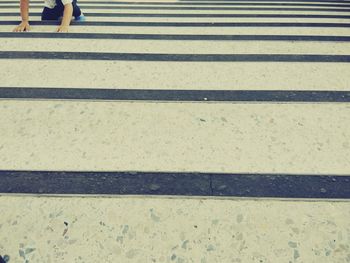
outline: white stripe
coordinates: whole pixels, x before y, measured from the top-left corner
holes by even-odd
[[[159,89],[194,89],[241,90],[320,90],[349,90],[350,77],[348,73],[350,69],[350,63],[301,63],[251,62],[247,63],[217,62],[170,62],[110,61],[48,60],[0,60],[0,72],[1,86],[6,87],[67,87],[86,88]],[[20,73],[25,68],[25,74]]]
[[[272,4],[260,5],[255,2],[250,5],[246,5],[245,3],[241,3],[241,6],[239,3],[232,5],[223,5],[209,4],[211,5],[206,4],[202,5],[198,4],[192,5],[194,4],[188,4],[184,5],[178,2],[173,5],[163,4],[149,4],[145,5],[145,4],[140,5],[136,4],[111,4],[89,3],[82,3],[80,0],[77,5],[82,8],[88,6],[99,8],[100,7],[108,7],[112,9],[117,9],[120,7],[151,7],[158,8],[162,7],[173,8],[171,7],[178,8],[186,8],[188,7],[203,8],[201,7],[208,8],[212,7],[217,8],[223,8],[221,9],[228,8],[287,8],[285,9],[291,8],[291,9],[295,8],[314,9],[312,8],[323,9],[340,9],[349,8],[345,5],[350,5],[350,3],[343,4],[333,3],[324,3],[325,6],[320,5],[312,6],[304,6],[302,5],[298,6],[294,6],[293,3],[288,3],[292,6],[284,5],[276,5]],[[20,3],[10,3],[12,4],[4,3],[4,4],[0,2],[0,6],[9,6],[18,7]],[[35,3],[31,3],[29,7],[41,7],[44,5]],[[333,6],[327,6],[327,4],[331,4]],[[311,2],[307,4],[312,4]]]
[[[5,39],[1,40],[2,50],[11,51],[30,51],[67,52],[71,51],[90,52],[104,52],[127,53],[153,53],[186,54],[307,54],[330,55],[346,55],[350,54],[350,43],[318,42],[300,42],[252,41],[192,41],[174,40],[170,41],[148,40],[108,40],[104,39],[100,40],[92,39],[43,39],[39,38],[29,39],[21,39],[20,41],[21,45],[18,45],[19,39]]]
[[[153,17],[94,17],[86,16],[87,21],[113,22],[178,22],[182,23],[189,22],[202,22],[206,23],[219,22],[242,22],[261,23],[268,22],[281,23],[285,22],[298,23],[350,23],[350,19],[337,19],[329,18],[331,19],[309,18],[238,18],[207,18],[185,17],[184,18],[180,17],[161,18]],[[20,21],[20,15],[16,16],[4,16],[0,17],[0,21]],[[30,21],[41,21],[41,16],[30,15]],[[2,31],[0,27],[0,32]]]
[[[131,10],[123,9],[84,9],[82,6],[81,10],[88,16],[89,13],[108,13],[123,14],[127,13],[134,14],[146,14],[144,13],[151,14],[283,14],[294,15],[294,14],[303,15],[349,15],[349,12],[343,11],[345,12],[333,12],[325,10],[326,11],[294,11],[282,10],[284,11],[277,10],[273,11],[245,10],[188,10],[139,10],[129,9]],[[0,7],[0,12],[3,13],[19,12],[19,8],[14,7],[13,9],[5,9]],[[29,10],[32,12],[38,12],[43,10],[43,6],[32,7],[32,5]]]
[[[325,4],[325,5],[329,4],[342,6],[343,5],[349,5],[348,2],[312,2],[306,2],[301,0],[289,2],[283,1],[266,1],[263,0],[259,1],[232,1],[234,5],[238,4],[242,4],[249,3],[253,5],[258,3],[271,4],[269,3],[276,4]],[[152,0],[130,1],[112,1],[107,2],[113,2],[118,3],[123,2],[140,3],[144,6],[153,5],[151,4],[143,4],[145,2],[157,2],[157,5],[161,5],[163,3],[180,3],[179,1],[169,0]],[[184,6],[194,4],[199,6],[199,3],[205,3],[206,5],[209,3],[214,6],[221,6],[216,3],[223,3],[227,4],[232,3],[228,1],[208,1],[202,0],[204,1],[182,1],[181,4],[186,3],[186,5],[181,5]],[[84,5],[103,5],[107,6],[111,5],[113,6],[126,5],[138,5],[136,4],[108,4],[92,3],[97,1],[95,0],[82,0],[84,1],[79,0],[77,4]],[[0,0],[0,5],[19,5],[19,2],[15,0],[10,3],[5,3]],[[33,5],[37,5],[37,3],[33,4]],[[230,6],[228,5],[222,5],[225,6]]]
[[[350,148],[346,145],[350,140],[350,134],[343,132],[350,129],[350,107],[344,104],[332,105],[299,105],[287,104],[263,105],[177,103],[94,102],[2,101],[0,111],[1,132],[0,169],[47,170],[79,170],[118,171],[122,170],[157,171],[243,172],[259,173],[264,172],[295,173],[348,174],[350,167],[348,159]],[[67,77],[57,71],[61,78]]]
[[[283,259],[293,258],[293,249],[287,244],[294,241],[298,245],[297,250],[302,259],[309,261],[316,257],[321,262],[327,262],[329,257],[323,250],[315,256],[310,243],[327,246],[340,236],[341,244],[349,242],[347,232],[349,228],[350,206],[349,201],[341,202],[326,200],[278,200],[231,198],[190,197],[186,196],[177,197],[133,196],[70,196],[50,197],[41,194],[40,196],[0,196],[0,205],[4,211],[12,211],[1,216],[6,227],[2,227],[3,247],[15,262],[23,261],[18,252],[18,246],[12,245],[11,239],[20,239],[23,235],[36,237],[35,244],[40,244],[36,251],[26,255],[26,258],[36,258],[43,253],[51,262],[60,261],[61,257],[52,247],[59,248],[60,253],[64,253],[64,258],[71,259],[79,258],[83,262],[117,262],[143,262],[147,258],[162,258],[170,260],[172,255],[186,260],[205,263],[214,262],[219,258],[224,262],[228,262],[232,259],[239,259],[243,262],[251,262],[252,255],[259,260],[267,258],[272,262],[279,262]],[[65,227],[63,223],[64,219],[69,223],[67,235],[69,239],[65,241],[54,236],[63,233]],[[182,252],[181,246],[185,243],[191,251],[189,255]],[[344,258],[343,253],[334,253],[335,260]],[[118,245],[117,236],[123,236],[124,243]],[[244,249],[244,253],[237,252],[241,245]],[[123,229],[127,229],[128,233],[122,234]],[[170,251],[165,257],[163,251]],[[97,236],[103,243],[96,241]],[[255,244],[250,247],[243,244]],[[154,242],[156,238],[161,242]],[[211,251],[206,250],[211,247]]]
[[[128,27],[120,26],[122,27],[112,26],[83,26],[73,25],[69,27],[70,32],[79,33],[109,33],[132,34],[203,34],[226,35],[224,34],[235,35],[309,35],[332,36],[349,36],[349,28],[310,28],[302,27],[304,28],[282,27]],[[57,26],[51,25],[53,26],[31,26],[32,32],[54,32]],[[16,25],[12,25],[10,26],[4,26],[0,27],[0,32],[11,32]]]

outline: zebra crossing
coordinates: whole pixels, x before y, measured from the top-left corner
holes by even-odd
[[[10,31],[18,23],[19,9],[17,1],[0,1],[0,8],[0,86],[1,108],[0,168],[7,183],[0,191],[17,192],[10,176],[29,177],[46,175],[42,178],[49,185],[53,173],[62,172],[73,180],[77,172],[83,177],[91,173],[129,178],[134,174],[153,173],[154,179],[193,174],[199,180],[204,179],[211,184],[222,173],[228,178],[247,180],[246,189],[258,179],[270,184],[269,178],[282,178],[281,185],[293,178],[299,178],[292,188],[299,188],[301,180],[308,185],[319,185],[312,195],[306,188],[299,194],[263,193],[262,196],[283,197],[349,198],[350,117],[349,106],[350,31],[349,14],[350,1],[232,1],[97,1],[84,0],[78,3],[87,18],[86,22],[72,22],[69,34],[52,33],[59,22],[40,21],[42,2],[30,1],[30,32],[16,33]],[[17,186],[18,191],[50,194],[50,191],[34,185],[30,187]],[[177,194],[169,189],[169,183],[163,182],[151,194]],[[219,186],[232,189],[216,195],[241,195],[234,185],[221,182]],[[115,190],[104,191],[100,189],[101,193],[126,193],[114,186]],[[205,195],[213,195],[215,189],[206,186]],[[56,189],[54,194],[67,193],[64,189]],[[247,192],[247,196],[255,196],[254,189]],[[151,187],[145,178],[145,190]],[[332,187],[327,179],[335,179]],[[195,189],[187,195],[197,195]]]
[[[20,23],[19,2],[14,0],[0,0],[0,262],[139,262],[262,263],[297,262],[338,263],[349,262],[350,218],[350,0],[167,0],[109,1],[82,0],[78,3],[88,20],[84,22],[72,22],[68,33],[54,33],[59,21],[40,21],[43,1],[30,1],[30,32],[16,33],[11,30]]]

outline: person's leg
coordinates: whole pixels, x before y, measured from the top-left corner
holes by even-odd
[[[41,16],[41,20],[58,20],[63,14],[63,8],[57,5],[56,4],[55,8],[51,9],[46,7],[44,8]]]
[[[72,4],[73,6],[73,15],[75,18],[79,17],[82,13],[78,5],[77,4],[77,0],[73,0]]]
[[[80,9],[77,4],[77,0],[73,0],[72,4],[73,8],[73,12],[72,16],[75,18],[79,17],[82,13]],[[56,7],[58,7],[62,8],[63,11],[64,9],[64,3],[63,5],[62,0],[56,0]],[[64,0],[63,2],[65,2]]]
[[[41,20],[58,20],[63,16],[64,10],[64,6],[62,2],[62,0],[56,0],[56,6],[52,9],[46,7],[44,8],[42,13]],[[85,20],[85,18],[82,13],[80,9],[77,4],[77,0],[73,0],[72,4],[73,8],[73,14],[72,16],[77,20],[77,18],[79,18],[78,20],[83,21]]]

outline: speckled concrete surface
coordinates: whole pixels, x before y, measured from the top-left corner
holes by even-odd
[[[83,61],[85,67],[81,67],[81,61],[47,60],[1,60],[0,67],[0,78],[2,87],[59,87],[76,88],[159,89],[190,89],[231,90],[348,90],[350,81],[350,63],[289,63],[241,62],[237,63],[215,62],[206,63],[194,62],[148,62],[116,61]],[[17,74],[25,68],[27,74]]]
[[[154,17],[94,17],[88,17],[88,21],[114,21],[143,22],[278,22],[289,22],[320,23],[324,22],[327,23],[346,23],[349,21],[347,19],[335,18],[325,18],[321,20],[318,18],[287,18],[289,17],[281,18],[251,18],[247,17],[237,18],[233,17],[227,18],[217,17],[219,18],[205,17],[207,18],[197,17],[162,17],[160,18]],[[18,16],[0,16],[0,21],[18,21]],[[31,16],[31,21],[40,21],[40,16]],[[46,26],[33,26],[32,29],[34,30],[40,28],[40,30],[47,28]],[[19,11],[17,9],[10,12]],[[108,31],[108,27],[103,29]],[[4,13],[9,11],[7,9]],[[37,10],[36,13],[41,11]],[[116,29],[110,29],[114,31]],[[321,29],[317,31],[322,31]]]
[[[2,215],[0,219],[0,253],[7,254],[11,257],[10,263],[23,262],[126,262],[167,262],[184,263],[191,262],[210,263],[214,262],[225,263],[266,263],[270,262],[345,263],[350,262],[350,202],[311,202],[235,200],[174,199],[138,197],[122,198],[47,198],[2,196],[0,200]]]
[[[88,27],[84,26],[75,25],[70,27],[70,32],[103,33],[122,33],[129,34],[133,33],[146,34],[220,34],[267,35],[306,35],[341,36],[348,36],[350,30],[347,28],[319,28],[315,27],[311,28],[298,28],[260,27],[192,27],[163,27],[139,26],[135,27],[131,26],[89,26]],[[54,32],[56,28],[55,26],[33,26],[31,26],[31,32]],[[13,26],[4,25],[0,27],[0,32],[8,32],[13,30]],[[134,22],[128,19],[123,19],[124,22]],[[141,21],[138,17],[137,22],[143,21],[146,22],[143,18]],[[170,22],[164,19],[163,22]],[[195,20],[190,22],[196,22]]]
[[[94,170],[185,171],[220,172],[262,172],[332,174],[348,174],[350,170],[350,133],[350,106],[346,104],[245,104],[219,103],[168,103],[116,102],[1,101],[0,112],[1,133],[0,142],[0,169],[39,170]]]
[[[42,39],[4,39],[1,43],[3,50],[12,51],[29,51],[38,50],[36,51],[69,52],[76,49],[82,52],[105,52],[128,53],[160,53],[171,54],[175,53],[182,54],[271,54],[310,54],[327,55],[331,54],[336,55],[347,55],[350,51],[350,43],[346,42],[314,42],[268,41],[183,41],[169,40],[171,41],[147,40],[111,40],[103,39],[99,40],[73,39]],[[260,48],[263,42],[264,49]],[[89,41],[89,45],[85,44]]]
[[[243,172],[257,172],[350,175],[350,107],[348,103],[335,104],[164,103],[134,102],[32,101],[0,100],[0,169],[33,170],[162,171]],[[350,202],[327,201],[222,199],[133,197],[43,197],[1,195],[0,200],[0,254],[10,256],[10,263],[90,262],[153,263],[160,262],[191,263],[350,263]],[[199,63],[120,61],[18,60],[0,60],[0,86],[5,87],[24,87],[150,89],[273,90],[336,90],[349,91],[350,63]],[[179,53],[242,53],[350,54],[349,43],[287,42],[266,42],[120,41],[41,39],[11,39],[1,38],[0,50],[122,52]],[[145,27],[70,26],[70,32],[140,34],[320,35],[325,36],[349,36],[349,28],[247,27]],[[295,18],[175,18],[129,17],[89,17],[88,12],[129,13],[157,13],[180,14],[188,13],[237,14],[252,13],[252,11],[178,10],[115,10],[100,9],[83,9],[90,21],[157,22],[265,22],[349,23],[345,19]],[[324,12],[258,11],[254,13],[348,15],[348,12]],[[32,32],[54,32],[57,26],[32,26]],[[13,8],[0,8],[0,12],[19,12],[18,4],[13,4]],[[19,21],[19,17],[2,16],[0,21]],[[0,32],[11,32],[14,26],[0,26]],[[35,4],[29,9],[33,12],[41,11],[41,5]],[[32,21],[40,20],[39,16],[31,16]]]
[[[88,15],[90,13],[96,12],[101,13],[101,16],[103,16],[103,13],[112,13],[121,14],[125,13],[140,14],[148,13],[155,14],[190,14],[253,14],[251,13],[258,14],[269,14],[273,13],[278,14],[293,14],[310,15],[314,14],[325,15],[334,15],[345,16],[349,14],[345,9],[343,12],[339,11],[335,12],[329,11],[325,9],[321,11],[313,12],[315,11],[308,11],[307,9],[298,11],[288,10],[227,10],[186,10],[182,9],[178,10],[151,9],[144,10],[142,9],[118,9],[117,7],[109,9],[89,9],[83,10],[83,7],[80,8]],[[41,12],[44,6],[37,5],[37,8],[30,8],[30,11],[35,12]],[[11,12],[18,11],[15,7],[10,9],[0,9],[1,12]]]

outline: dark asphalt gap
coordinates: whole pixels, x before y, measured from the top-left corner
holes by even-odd
[[[169,41],[173,40],[204,41],[306,41],[329,42],[350,42],[350,36],[319,36],[297,35],[196,35],[164,34],[118,34],[96,33],[59,33],[61,34],[53,33],[29,32],[0,32],[0,38],[42,38],[49,39],[53,38],[68,39],[103,39],[144,40],[165,40]]]
[[[331,4],[309,3],[297,3],[265,3],[243,2],[237,3],[233,2],[229,3],[215,2],[192,2],[194,3],[188,2],[119,2],[91,1],[85,2],[87,1],[79,1],[79,6],[84,8],[86,4],[115,5],[117,6],[122,5],[134,5],[141,6],[145,5],[164,6],[199,6],[197,5],[204,6],[288,6],[292,7],[296,6],[315,7],[340,7],[338,8],[350,7],[350,5],[344,4]],[[0,1],[0,7],[5,6],[8,4],[19,4],[18,2],[4,1]],[[42,1],[30,1],[31,4],[42,4]]]
[[[183,195],[190,196],[213,196],[271,198],[295,198],[330,199],[350,199],[350,176],[321,175],[281,174],[229,174],[209,173],[143,172],[75,172],[68,171],[64,172],[46,171],[0,171],[0,193],[23,194],[67,194],[94,195],[98,194],[133,195],[170,195],[179,196]]]
[[[124,61],[155,61],[178,62],[310,62],[341,63],[350,63],[350,55],[310,55],[288,54],[167,54],[145,53],[116,53],[94,52],[42,52],[20,51],[0,51],[0,59],[38,59],[61,60],[91,60]]]
[[[319,12],[350,12],[350,9],[342,8],[333,8],[335,9],[327,8],[328,9],[322,8],[289,8],[257,7],[259,8],[253,7],[187,7],[176,7],[144,6],[115,6],[117,7],[111,6],[88,6],[80,5],[81,9],[97,9],[120,10],[214,10],[227,11],[231,10],[240,11],[290,11]],[[18,9],[17,6],[6,5],[2,5],[0,8],[3,9]],[[43,6],[34,6],[37,8],[43,8]],[[86,15],[90,15],[87,12]],[[33,6],[30,7],[33,8]]]
[[[339,0],[297,0],[299,1],[293,0],[222,0],[218,1],[214,0],[177,0],[177,3],[160,3],[163,4],[184,4],[188,5],[195,4],[201,5],[202,4],[208,4],[213,5],[220,4],[224,1],[224,4],[239,4],[235,2],[243,3],[241,2],[250,4],[251,3],[255,4],[255,2],[264,2],[264,4],[273,4],[274,2],[285,3],[290,3],[298,5],[298,2],[305,3],[310,3],[314,4],[323,3],[330,3],[343,4],[350,3],[350,1],[346,0],[343,1]],[[109,1],[89,1],[79,0],[78,4],[132,4],[139,5],[146,4],[144,5],[153,4],[161,4],[158,2],[133,2],[123,1],[119,2]],[[17,0],[11,1],[1,1],[1,4],[18,4]],[[29,3],[38,4],[42,4],[42,1],[36,1],[34,0]]]
[[[178,14],[166,13],[168,14],[160,13],[83,13],[87,18],[90,17],[150,17],[173,18],[179,17],[186,18],[191,18],[189,17],[198,18],[295,18],[316,19],[314,18],[321,19],[350,19],[350,15],[320,15],[298,14],[201,14],[197,13],[193,14]],[[9,16],[20,16],[20,14],[16,12],[7,12],[3,13],[0,13],[0,16],[8,17]],[[41,12],[32,12],[29,16],[41,16]],[[85,25],[90,21],[86,21],[84,22],[79,22]]]
[[[337,103],[350,102],[350,91],[316,91],[274,90],[168,90],[146,89],[101,89],[67,88],[20,88],[16,87],[8,88],[4,87],[0,89],[0,99],[31,99],[76,100],[96,100],[121,101],[125,100],[142,101],[163,101],[186,102],[276,102],[299,103],[299,102],[318,103]]]
[[[220,2],[294,2],[292,3],[298,2],[302,2],[321,3],[325,2],[328,3],[341,3],[339,4],[346,3],[350,3],[350,1],[346,0],[342,1],[342,0],[302,0],[218,0],[178,0],[176,1],[183,2],[209,2],[213,3]]]
[[[70,25],[79,26],[110,26],[115,27],[119,26],[132,27],[194,27],[258,27],[294,27],[298,28],[302,27],[307,28],[350,28],[350,23],[291,23],[287,22],[283,23],[277,22],[263,22],[259,23],[253,22],[112,22],[90,21],[80,22],[72,21]],[[31,25],[39,26],[54,25],[58,25],[61,23],[58,21],[30,21]],[[18,25],[20,19],[17,21],[0,21],[0,25]]]

